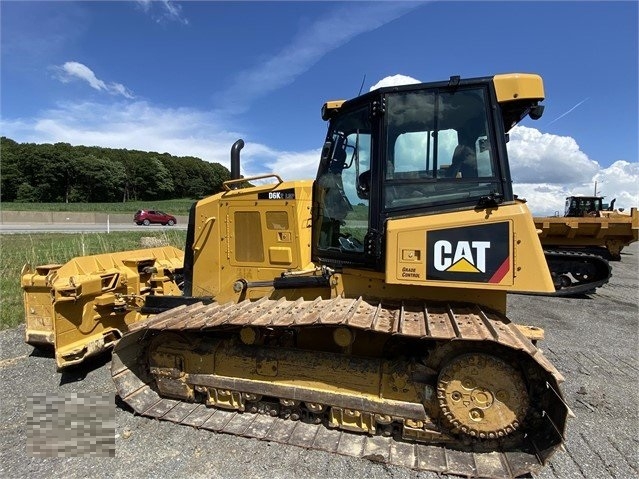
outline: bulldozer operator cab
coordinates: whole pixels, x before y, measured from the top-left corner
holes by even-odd
[[[379,270],[383,269],[382,257],[384,228],[387,219],[392,218],[429,215],[448,211],[492,207],[514,200],[507,160],[505,131],[532,111],[531,116],[541,116],[541,107],[536,105],[542,92],[533,99],[510,98],[503,106],[499,104],[494,77],[464,80],[452,76],[448,82],[380,88],[349,101],[326,102],[322,110],[322,119],[330,121],[314,188],[313,258],[324,263],[339,265],[369,265]]]
[[[599,212],[604,210],[603,197],[583,197],[571,196],[566,199],[565,210],[565,217],[573,217],[598,216]]]

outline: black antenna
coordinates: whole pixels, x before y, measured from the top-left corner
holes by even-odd
[[[357,96],[359,96],[360,95],[365,81],[366,75],[367,74],[364,74],[362,82]]]

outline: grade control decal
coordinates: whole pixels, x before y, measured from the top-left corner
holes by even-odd
[[[510,241],[509,222],[501,222],[486,225],[452,228],[427,232],[427,279],[434,280],[472,282],[499,283],[510,270],[509,245]]]
[[[418,279],[422,276],[420,274],[415,267],[402,267],[401,272],[401,278],[404,279],[409,278]]]

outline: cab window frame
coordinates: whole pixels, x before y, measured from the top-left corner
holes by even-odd
[[[503,178],[509,177],[509,172],[504,170],[500,157],[498,136],[503,131],[493,117],[495,113],[489,106],[496,103],[494,90],[489,83],[481,85],[451,88],[439,86],[414,90],[385,92],[383,101],[388,106],[383,123],[383,145],[385,160],[382,170],[380,208],[385,217],[399,216],[404,212],[436,212],[466,208],[470,205],[476,205],[481,197],[493,193],[502,197],[509,197],[509,190]],[[442,176],[439,137],[436,133],[450,130],[453,123],[450,119],[447,124],[440,122],[442,99],[469,94],[479,94],[481,102],[477,103],[478,109],[474,115],[483,122],[482,134],[477,134],[475,142],[475,155],[479,162],[478,154],[488,154],[489,174],[485,174],[486,169],[485,164],[480,165],[483,175],[479,176],[480,167],[476,166],[478,174],[474,177],[450,177]],[[416,170],[389,174],[390,165],[394,165],[397,159],[393,150],[402,134],[420,132],[433,136],[428,150],[432,156],[424,164],[431,169]],[[426,102],[416,111],[423,112],[428,110],[427,106],[432,106],[432,118],[415,118],[412,125],[402,131],[391,125],[394,99],[402,95],[406,96],[413,95],[430,96],[433,100],[430,105]],[[400,191],[406,191],[415,186],[414,198]],[[432,128],[419,130],[418,123],[429,124]],[[468,121],[467,117],[462,114],[459,121]]]

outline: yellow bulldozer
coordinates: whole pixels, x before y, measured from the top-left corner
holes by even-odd
[[[137,414],[195,427],[377,460],[414,469],[481,477],[515,477],[537,471],[562,444],[569,410],[560,391],[562,376],[536,346],[544,331],[513,323],[505,316],[508,292],[552,293],[555,289],[530,211],[513,194],[506,147],[506,132],[525,117],[542,117],[543,80],[534,74],[503,74],[494,76],[381,88],[350,100],[325,102],[321,113],[328,126],[315,181],[284,181],[276,174],[249,178],[240,177],[241,139],[231,149],[231,180],[224,183],[225,191],[197,202],[191,209],[182,265],[172,263],[161,251],[128,255],[128,266],[147,274],[142,281],[105,280],[95,262],[90,269],[95,293],[76,275],[72,288],[56,287],[81,306],[82,315],[66,314],[66,321],[77,321],[74,335],[66,330],[73,347],[58,355],[58,334],[54,332],[58,367],[78,359],[84,342],[94,342],[108,329],[114,344],[111,370],[118,394]],[[36,271],[23,275],[24,297],[46,275]],[[110,309],[113,319],[106,330],[98,319],[101,308]],[[120,267],[114,259],[102,269],[117,273]],[[174,294],[171,284],[179,282],[180,294]]]
[[[608,205],[604,205],[602,196],[570,196],[566,198],[564,216],[535,217],[534,221],[540,236],[540,240],[548,262],[556,289],[555,295],[573,295],[591,292],[607,283],[611,275],[611,268],[607,260],[620,260],[622,248],[638,240],[639,231],[639,212],[634,206],[629,212],[614,209],[615,199]]]
[[[535,224],[541,231],[540,238],[543,246],[550,248],[564,248],[581,249],[615,261],[620,259],[623,248],[639,239],[639,213],[636,207],[632,207],[629,211],[614,208],[615,199],[608,205],[604,204],[602,196],[571,196],[566,198],[565,211],[564,216],[534,217]]]

